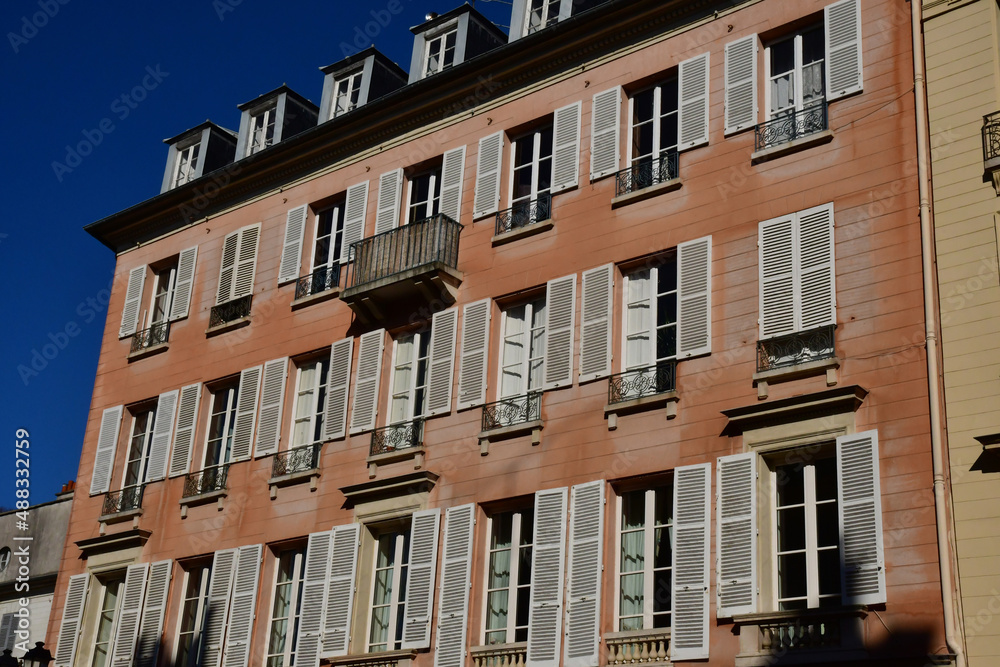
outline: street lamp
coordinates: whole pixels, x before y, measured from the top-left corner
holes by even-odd
[[[36,642],[35,647],[26,652],[22,659],[22,667],[47,667],[53,658],[49,650],[44,647],[44,642]]]
[[[0,667],[19,667],[19,663],[18,659],[13,657],[11,653],[11,649],[5,649],[0,657]]]

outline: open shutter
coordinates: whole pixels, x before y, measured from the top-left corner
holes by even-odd
[[[485,299],[463,306],[458,397],[457,409],[461,410],[465,408],[481,405],[485,402],[486,394],[489,342],[489,333],[491,310],[491,299]]]
[[[258,224],[246,227],[241,230],[236,264],[234,269],[233,290],[232,299],[238,299],[252,294],[253,290],[258,244],[261,226]]]
[[[260,419],[255,446],[255,458],[274,454],[278,450],[280,438],[282,411],[287,373],[288,357],[266,362],[263,367],[263,376],[260,397]]]
[[[204,647],[202,657],[202,667],[219,667],[222,657],[222,648],[226,633],[233,574],[235,568],[237,549],[228,549],[215,552],[211,571],[203,634]]]
[[[501,131],[480,139],[477,162],[476,187],[474,205],[474,220],[497,212],[499,204],[500,192],[500,173],[502,164],[504,133]]]
[[[569,528],[570,532],[567,581],[566,636],[564,667],[597,667],[599,661],[601,592],[605,497],[605,482],[601,480],[572,487],[570,495]]]
[[[679,139],[678,150],[684,150],[709,143],[709,94],[710,54],[708,52],[679,63],[679,106],[678,111]]]
[[[13,645],[14,633],[12,627],[13,622],[15,618],[13,612],[2,615],[4,616],[0,620],[0,651],[7,649],[13,649]]]
[[[860,4],[859,0],[842,0],[824,7],[826,56],[826,97],[829,102],[862,90],[863,82],[863,66]]]
[[[724,70],[725,86],[725,134],[736,132],[755,125],[757,121],[757,34],[752,34],[725,45],[725,66]]]
[[[197,246],[182,250],[179,255],[173,300],[169,315],[171,321],[185,318],[189,315],[190,304],[197,259]]]
[[[358,553],[359,529],[358,523],[333,528],[332,534],[329,582],[323,630],[323,657],[337,657],[346,655],[349,647],[350,627],[353,605]]]
[[[548,389],[572,384],[573,357],[575,321],[576,274],[563,277],[547,282],[546,311],[544,388]]]
[[[59,629],[57,646],[54,656],[54,667],[73,667],[75,659],[79,635],[81,619],[83,615],[90,575],[85,573],[70,577],[66,592],[64,607]]]
[[[250,457],[257,412],[262,366],[257,366],[242,371],[239,384],[236,413],[232,441],[232,461],[240,461]]]
[[[358,368],[355,383],[350,432],[352,434],[374,429],[377,412],[377,406],[380,375],[384,345],[385,329],[364,333],[360,338]]]
[[[717,618],[730,618],[735,614],[752,613],[756,611],[757,590],[756,519],[756,459],[753,453],[723,456],[718,459],[717,547],[719,551],[717,573]]]
[[[196,421],[201,393],[201,384],[194,384],[183,387],[180,391],[178,406],[177,422],[173,450],[171,454],[169,476],[173,477],[184,474],[189,473],[192,449],[195,435]]]
[[[428,373],[427,405],[426,416],[450,413],[451,409],[456,347],[458,308],[451,308],[434,314],[432,321],[429,364]]]
[[[711,276],[712,242],[711,235],[691,241],[679,244],[677,249],[678,261],[678,357],[682,358],[711,353]]]
[[[456,221],[460,221],[464,175],[466,148],[464,145],[444,153],[442,167],[440,203],[439,209],[441,213]]]
[[[675,468],[673,505],[674,545],[672,556],[672,629],[670,647],[672,661],[704,659],[709,658],[709,639],[708,635],[709,603],[710,507],[711,464],[695,465]]]
[[[797,328],[801,331],[836,323],[835,302],[834,245],[833,227],[834,217],[833,203],[798,212],[797,244],[798,250],[799,313],[800,321]]]
[[[553,157],[552,164],[553,178],[551,193],[554,194],[578,186],[579,176],[581,117],[582,102],[577,102],[555,110],[553,125]]]
[[[608,264],[583,272],[582,278],[581,335],[580,366],[579,373],[581,382],[607,376],[611,371],[611,338],[614,274],[614,264]]]
[[[127,568],[120,606],[117,612],[116,629],[112,650],[111,663],[112,667],[130,667],[135,651],[140,618],[148,573],[148,563],[131,565]]]
[[[149,571],[139,628],[136,652],[135,667],[156,667],[158,652],[162,634],[173,561],[167,560],[153,563],[149,566]]]
[[[539,491],[535,493],[534,525],[535,529],[529,611],[529,624],[527,646],[527,667],[558,667],[560,660],[563,588],[566,534],[567,488],[562,488]]]
[[[109,489],[123,411],[123,405],[103,410],[91,482],[90,495],[106,493]]]
[[[241,232],[237,231],[229,234],[225,237],[223,245],[220,267],[220,275],[216,300],[216,305],[224,303],[232,299],[233,281],[239,243]]]
[[[402,642],[401,649],[414,649],[429,648],[430,643],[432,607],[436,573],[440,509],[434,509],[414,512],[411,520],[409,561],[405,595]]]
[[[434,667],[464,667],[465,663],[471,578],[472,553],[475,518],[475,503],[446,509],[444,530],[441,589],[437,618],[438,622],[436,635]]]
[[[846,605],[872,605],[886,602],[885,564],[884,560],[878,441],[877,430],[837,437],[838,510],[840,526],[841,580],[842,602]]]
[[[401,192],[403,173],[402,168],[394,170],[381,175],[379,182],[378,200],[374,234],[379,234],[395,228],[399,225]]]
[[[309,535],[306,554],[301,597],[302,601],[298,632],[298,639],[295,646],[296,664],[300,667],[318,667],[320,658],[320,647],[323,616],[327,600],[327,590],[330,566],[331,533],[327,531]]]
[[[351,245],[356,242],[362,240],[364,233],[367,207],[369,182],[366,181],[347,188],[341,251],[341,263],[345,263],[353,259],[351,252]]]
[[[622,88],[619,86],[593,96],[590,181],[619,171],[619,140]]]
[[[792,333],[796,330],[795,288],[794,269],[795,263],[794,216],[786,216],[759,223],[759,244],[760,339],[765,339]]]
[[[232,596],[227,635],[223,660],[224,667],[245,667],[249,664],[250,642],[255,612],[262,551],[262,544],[239,547],[238,551],[237,562],[233,579]]]
[[[282,284],[298,279],[301,264],[302,246],[307,216],[307,205],[302,205],[288,211],[287,216],[285,233],[279,269],[278,283]]]
[[[147,266],[143,265],[130,269],[122,315],[119,338],[122,338],[133,335],[137,329]]]
[[[157,403],[149,454],[145,477],[146,483],[164,479],[167,474],[167,466],[173,434],[179,391],[174,390],[160,395]]]
[[[327,393],[324,424],[324,439],[329,440],[344,437],[346,433],[346,419],[353,347],[353,338],[346,338],[332,344],[327,387]]]

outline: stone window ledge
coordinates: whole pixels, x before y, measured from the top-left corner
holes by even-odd
[[[666,419],[670,420],[675,418],[677,414],[677,404],[679,400],[679,396],[676,390],[659,394],[632,399],[612,404],[605,405],[604,410],[605,417],[608,423],[608,431],[617,430],[617,417],[622,415],[655,410],[664,407],[666,408]]]
[[[291,309],[296,310],[314,304],[334,299],[339,297],[341,290],[338,288],[332,288],[327,290],[320,292],[296,299],[291,302]]]
[[[509,667],[524,667],[526,663],[527,641],[471,647],[470,654],[474,667],[494,667],[498,665],[505,665]]]
[[[418,650],[397,650],[329,658],[320,659],[320,665],[324,667],[411,667],[417,655]]]
[[[368,456],[366,460],[369,471],[369,479],[376,478],[378,466],[412,459],[414,461],[413,470],[419,470],[424,467],[425,459],[425,448],[422,446],[406,447],[401,449]]]
[[[540,221],[506,232],[493,236],[491,240],[493,247],[498,246],[550,230],[554,225],[553,220],[551,218]]]
[[[143,512],[142,508],[135,508],[137,509],[128,510],[110,514],[101,515],[98,520],[100,524],[100,534],[103,535],[106,525],[121,523],[128,521],[132,521],[134,529],[138,527],[138,518],[142,516]]]
[[[169,349],[169,342],[166,341],[161,343],[143,348],[129,353],[127,357],[127,361],[130,362],[164,352]]]
[[[300,484],[309,481],[311,493],[317,491],[320,474],[318,467],[310,469],[303,470],[272,477],[268,481],[271,501],[277,498],[277,488]]]
[[[251,320],[251,316],[246,316],[206,329],[205,333],[206,337],[210,337],[232,330],[244,327],[250,324]]]
[[[187,517],[189,507],[204,505],[216,501],[218,511],[222,511],[224,508],[223,500],[228,496],[228,490],[223,489],[208,492],[193,496],[182,498],[179,503],[181,510],[181,518],[183,519]]]
[[[632,665],[666,666],[671,664],[669,659],[671,631],[668,627],[661,629],[646,629],[605,633],[604,638],[607,648],[608,659],[607,663],[609,667]]]
[[[503,427],[482,431],[477,435],[480,445],[480,454],[485,457],[489,452],[489,444],[492,442],[521,436],[530,433],[532,438],[531,442],[532,446],[536,446],[540,444],[541,431],[543,427],[543,420],[534,420]]]
[[[762,400],[767,398],[769,394],[769,384],[790,381],[811,376],[826,374],[826,383],[828,387],[836,386],[838,381],[837,372],[840,366],[839,357],[832,356],[824,359],[820,359],[790,366],[754,373],[753,382],[758,391],[758,399]]]
[[[774,664],[776,656],[781,656],[781,664],[840,664],[869,657],[864,648],[864,623],[868,610],[863,606],[837,608],[763,612],[733,616],[735,630],[739,636],[739,651],[735,658],[735,667],[768,667]],[[791,636],[795,637],[794,643],[788,642]]]
[[[657,184],[622,195],[612,198],[611,205],[613,209],[630,204],[642,201],[659,195],[668,192],[678,190],[682,185],[681,179],[679,178],[670,179]]]
[[[755,165],[763,162],[807,149],[817,145],[828,143],[833,139],[834,135],[833,131],[828,129],[784,143],[760,150],[751,154],[751,163]]]

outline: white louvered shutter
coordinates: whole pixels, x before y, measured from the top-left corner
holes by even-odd
[[[566,637],[564,667],[597,667],[599,661],[601,592],[605,497],[605,482],[601,480],[572,487],[570,495],[569,526],[569,544],[566,605]]]
[[[799,302],[797,310],[800,319],[796,327],[801,331],[836,323],[835,301],[834,246],[833,224],[834,220],[833,204],[829,203],[797,213],[798,222],[797,230]]]
[[[139,628],[134,667],[156,667],[158,652],[162,634],[173,560],[157,561],[150,565]]]
[[[358,553],[359,527],[358,523],[333,528],[332,534],[329,583],[324,620],[322,657],[337,657],[346,655],[349,647],[350,627],[353,605]]]
[[[461,349],[460,358],[458,400],[457,406],[459,410],[483,404],[486,398],[488,359],[490,337],[489,333],[491,313],[491,299],[486,299],[464,305],[462,315]]]
[[[678,245],[678,357],[683,358],[711,353],[711,280],[712,238],[708,236]]]
[[[828,102],[862,90],[863,82],[863,68],[860,0],[842,0],[824,7],[826,56],[826,95]]]
[[[358,364],[353,401],[350,433],[353,434],[374,429],[377,412],[378,393],[384,345],[385,329],[364,333],[360,338]]]
[[[756,34],[752,34],[725,45],[725,66],[724,70],[725,86],[725,135],[757,125],[757,59],[758,40]]]
[[[255,457],[271,455],[278,451],[280,438],[283,402],[284,398],[288,364],[288,357],[269,361],[264,364],[260,396],[260,418],[255,446]]]
[[[376,235],[396,228],[399,224],[401,192],[403,173],[402,169],[398,168],[380,176],[375,228]]]
[[[609,264],[583,272],[582,279],[581,334],[579,378],[581,382],[607,376],[611,371],[612,309],[613,305],[614,265]]]
[[[678,114],[679,136],[678,150],[682,151],[694,147],[707,144],[709,140],[709,99],[710,61],[709,52],[699,55],[679,63],[679,99]]]
[[[878,435],[876,430],[837,437],[838,512],[840,525],[841,585],[843,605],[870,605],[886,603],[886,590],[879,464]]]
[[[341,251],[341,263],[345,263],[353,259],[351,252],[351,245],[363,239],[365,228],[369,182],[366,181],[347,188]]]
[[[547,282],[545,344],[544,389],[572,385],[575,319],[576,284],[576,274],[563,277]]]
[[[455,361],[458,312],[458,308],[452,308],[435,313],[432,320],[428,375],[426,416],[430,416],[449,413],[451,409]]]
[[[674,547],[672,553],[672,577],[671,582],[672,622],[670,657],[672,661],[706,659],[709,655],[708,619],[709,614],[710,506],[711,464],[676,467],[674,477],[673,516]]]
[[[795,216],[785,216],[760,223],[759,230],[759,284],[760,300],[759,311],[761,340],[792,333],[796,330],[795,285],[794,267],[795,263]]]
[[[12,612],[3,615],[2,619],[0,619],[0,651],[8,649],[13,650],[14,640],[15,634],[12,626],[15,618],[14,613]]]
[[[619,140],[622,90],[621,86],[593,95],[590,179],[592,181],[619,171]]]
[[[526,667],[558,667],[561,653],[562,623],[562,609],[566,534],[567,488],[562,488],[539,491],[535,493],[534,525],[535,529],[529,611],[529,622]]]
[[[241,229],[236,264],[234,270],[233,288],[232,299],[238,299],[252,294],[254,281],[259,237],[261,228],[260,223]]]
[[[301,264],[302,247],[307,217],[307,205],[302,205],[288,211],[287,216],[285,234],[279,268],[278,282],[281,284],[296,280],[299,275]]]
[[[223,667],[245,667],[249,666],[250,642],[255,612],[262,551],[262,545],[241,546],[238,550],[236,567],[234,573],[227,635],[223,657]]]
[[[477,161],[476,187],[473,218],[477,219],[497,212],[499,204],[500,192],[500,176],[503,154],[504,133],[501,131],[480,139]]]
[[[119,338],[131,336],[136,332],[138,324],[147,266],[143,265],[130,269],[119,334]]]
[[[553,124],[553,154],[552,165],[553,177],[551,193],[554,194],[577,186],[579,181],[581,118],[582,101],[555,110]]]
[[[237,231],[229,234],[225,237],[223,245],[220,267],[220,274],[217,292],[216,305],[222,304],[232,299],[233,285],[234,275],[241,231]]]
[[[402,643],[400,648],[407,649],[429,648],[430,642],[432,607],[436,574],[440,513],[440,509],[433,509],[414,512],[411,519],[409,560],[405,596]]]
[[[217,667],[221,664],[223,643],[225,639],[229,609],[229,604],[237,553],[237,549],[228,549],[215,552],[211,571],[203,634],[204,647],[202,657],[202,667]]]
[[[437,622],[434,667],[464,667],[465,663],[471,576],[472,553],[475,518],[475,503],[446,509],[443,545],[442,572]]]
[[[173,300],[169,315],[171,321],[186,318],[189,313],[195,273],[198,247],[195,246],[182,251],[179,255]]]
[[[318,667],[320,659],[322,625],[326,602],[330,563],[331,533],[327,531],[310,534],[308,538],[302,587],[298,637],[295,647],[295,661],[298,667]]]
[[[126,576],[121,596],[121,603],[116,615],[116,630],[112,648],[111,667],[130,667],[135,651],[140,618],[148,573],[148,563],[129,565],[126,571]]]
[[[242,371],[239,384],[235,419],[232,440],[232,461],[239,461],[250,458],[256,421],[262,366],[257,366]]]
[[[179,391],[175,390],[162,394],[158,397],[148,460],[144,481],[149,482],[161,480],[167,476],[167,468],[173,435]]]
[[[756,519],[756,459],[753,453],[723,456],[718,459],[717,547],[718,551],[717,582],[717,618],[730,618],[735,614],[752,613],[756,611],[757,590]]]
[[[77,648],[81,621],[87,596],[90,575],[85,573],[71,576],[66,591],[66,596],[58,636],[58,641],[54,656],[54,667],[73,667]]]
[[[109,489],[123,411],[123,405],[103,410],[91,482],[90,495],[106,493]]]
[[[328,378],[324,425],[324,439],[329,440],[344,437],[346,433],[346,423],[353,345],[353,338],[346,338],[332,344]]]
[[[460,222],[464,176],[466,149],[464,145],[458,148],[445,152],[443,156],[441,181],[440,203],[439,207],[440,213],[449,217],[456,222]]]
[[[201,384],[187,385],[181,389],[178,404],[176,431],[170,461],[169,477],[175,477],[189,472],[191,456],[195,434],[197,416],[201,393]]]

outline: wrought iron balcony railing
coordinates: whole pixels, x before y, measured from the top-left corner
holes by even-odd
[[[341,266],[340,262],[336,262],[330,266],[324,266],[316,269],[311,273],[301,277],[297,281],[294,299],[299,299],[330,290],[339,286]]]
[[[486,431],[536,421],[540,419],[541,392],[529,392],[528,394],[503,399],[483,406],[482,421],[482,430]]]
[[[544,193],[534,200],[520,202],[511,208],[500,211],[496,214],[496,223],[495,234],[498,235],[528,226],[551,218],[551,194]]]
[[[794,366],[804,363],[833,357],[835,352],[834,324],[821,327],[758,341],[757,346],[757,371],[761,372]]]
[[[323,443],[313,443],[277,453],[273,456],[272,471],[272,477],[278,477],[289,474],[317,469],[319,465],[319,455]]]
[[[622,196],[677,178],[679,174],[679,160],[677,151],[673,150],[661,154],[657,159],[648,158],[635,161],[631,167],[620,171],[616,173],[616,197]]]
[[[347,285],[352,288],[376,282],[428,264],[441,263],[452,268],[457,268],[459,237],[462,225],[442,213],[356,242],[351,245],[351,254],[353,261],[350,266]]]
[[[422,445],[423,427],[423,419],[417,419],[412,421],[388,426],[373,431],[370,449],[370,455],[374,456],[380,454],[384,454]]]
[[[611,376],[609,382],[608,403],[611,405],[640,398],[666,393],[676,389],[676,361],[668,360],[652,366],[631,370]]]
[[[252,295],[247,296],[232,300],[212,307],[210,314],[209,328],[221,326],[233,321],[249,316],[251,311]]]
[[[142,504],[144,485],[140,484],[125,487],[118,491],[112,491],[105,494],[102,510],[102,515],[106,516],[140,509]]]
[[[810,105],[801,110],[795,110],[763,123],[759,124],[755,127],[755,151],[759,151],[784,144],[809,135],[828,130],[827,104],[825,99]]]
[[[146,329],[137,332],[132,336],[130,353],[134,353],[153,346],[168,342],[170,327],[170,321],[165,321],[153,325]]]
[[[189,498],[216,491],[227,490],[227,483],[229,463],[206,468],[202,471],[186,474],[182,497]]]
[[[982,137],[984,162],[987,163],[1000,157],[1000,112],[994,112],[983,117]]]

